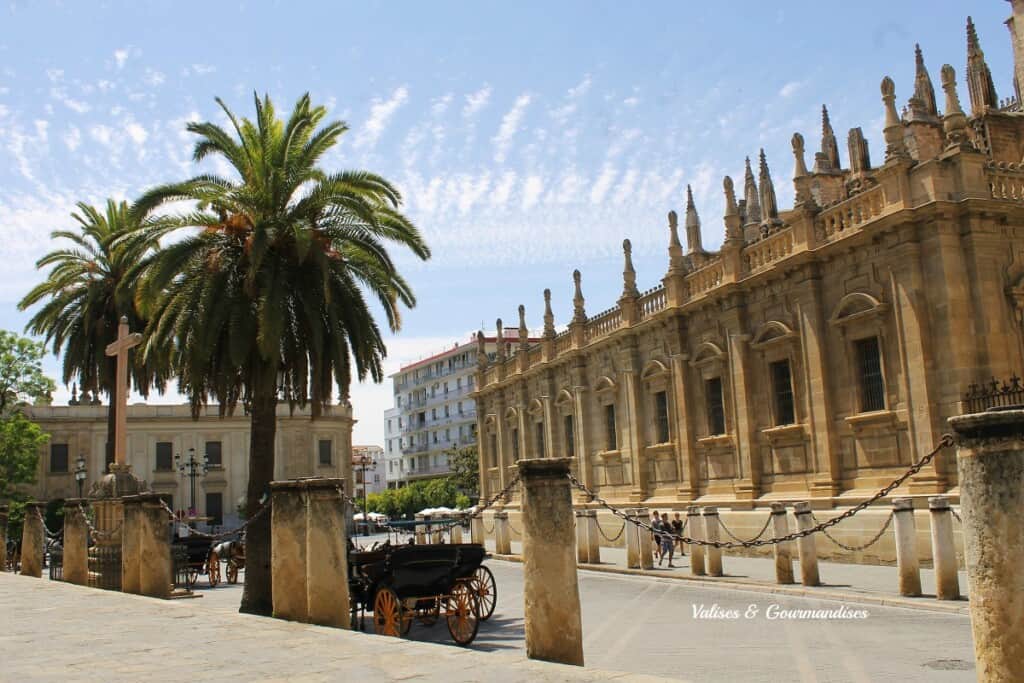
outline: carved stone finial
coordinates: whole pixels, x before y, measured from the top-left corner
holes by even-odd
[[[758,188],[755,182],[749,157],[746,157],[745,162],[744,190],[745,210],[745,224],[755,224],[760,222],[761,218],[761,212]]]
[[[529,334],[525,317],[525,306],[521,304],[518,308],[519,318],[519,326],[518,330],[519,336],[519,346],[521,352],[525,352],[529,345]]]
[[[837,171],[841,169],[839,158],[838,147],[826,105],[822,104],[822,128],[821,151],[823,158],[827,163],[827,170]]]
[[[956,88],[956,74],[954,68],[948,64],[944,64],[941,70],[941,81],[945,96],[945,113],[943,117],[943,128],[946,135],[947,145],[952,146],[958,145],[967,141],[967,121],[966,116],[962,110]]]
[[[699,216],[696,209],[693,197],[691,186],[687,185],[686,225],[687,243],[687,254],[703,253],[703,251]]]
[[[762,222],[778,222],[778,209],[776,196],[766,159],[765,153],[762,147],[759,157],[759,196],[762,215]]]
[[[553,338],[555,335],[554,318],[551,303],[551,290],[546,288],[543,293],[545,305],[543,320],[544,324],[544,336],[547,338]]]
[[[496,360],[500,362],[505,360],[506,356],[506,345],[504,339],[502,318],[498,318],[496,321]]]
[[[668,213],[668,219],[670,235],[669,254],[669,265],[670,271],[678,271],[684,267],[683,260],[683,253],[678,231],[678,221],[676,212],[673,210]]]
[[[971,113],[975,116],[979,115],[990,109],[998,108],[998,99],[990,71],[986,62],[971,16],[967,20],[967,80],[971,105]]]
[[[723,180],[723,188],[725,196],[725,210],[723,218],[725,226],[725,245],[734,245],[742,243],[742,232],[740,212],[736,199],[734,187],[731,177],[725,176]]]
[[[866,140],[860,127],[850,129],[848,136],[848,146],[850,157],[850,164],[851,170],[854,174],[868,172],[871,167],[867,140]]]
[[[624,255],[624,264],[623,279],[624,285],[622,297],[639,297],[639,291],[636,285],[636,273],[632,262],[631,253],[631,243],[629,239],[624,239],[622,244]]]
[[[723,180],[723,188],[726,200],[725,216],[732,216],[738,214],[738,208],[737,206],[733,182],[730,176],[725,176]]]
[[[806,166],[804,157],[805,151],[805,144],[803,136],[798,131],[792,135],[791,142],[795,160],[794,178],[801,178],[808,175],[808,171]]]
[[[887,145],[886,152],[886,161],[896,158],[907,157],[906,148],[903,136],[903,127],[895,106],[895,85],[892,79],[887,76],[882,79],[880,88],[884,105],[886,110],[885,122],[883,133]]]
[[[578,269],[573,271],[574,289],[575,287],[573,302],[574,309],[573,320],[574,323],[585,323],[587,319],[585,308],[585,301],[581,287],[581,274]]]
[[[477,365],[480,370],[482,370],[486,368],[488,364],[488,359],[486,349],[485,337],[482,330],[477,332],[476,336],[477,348]]]

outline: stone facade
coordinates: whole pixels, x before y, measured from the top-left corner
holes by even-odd
[[[177,511],[189,508],[190,482],[176,469],[175,454],[187,462],[190,449],[195,449],[195,458],[201,461],[206,454],[213,462],[206,475],[196,479],[196,506],[199,516],[211,516],[219,494],[222,525],[231,526],[238,524],[237,505],[244,500],[248,478],[250,418],[240,410],[235,416],[219,417],[216,406],[208,407],[196,421],[192,419],[189,405],[154,405],[138,404],[127,407],[127,461],[136,477],[147,481],[152,491],[165,497]],[[81,454],[86,462],[87,477],[82,491],[86,495],[107,469],[104,455],[107,432],[107,406],[96,404],[60,406],[33,406],[27,415],[50,435],[50,441],[41,448],[36,484],[27,488],[34,499],[47,500],[78,497],[74,463]],[[291,415],[286,404],[278,407],[275,480],[313,476],[352,479],[351,406],[333,405],[312,422],[308,409]]]
[[[763,152],[753,168],[748,159],[742,191],[724,178],[724,244],[716,253],[702,248],[700,220],[691,194],[687,197],[684,250],[675,211],[668,218],[668,266],[659,286],[640,292],[627,239],[624,245],[623,292],[616,305],[597,315],[587,315],[580,272],[575,272],[574,316],[565,331],[556,334],[548,291],[543,340],[512,339],[514,351],[478,355],[476,403],[481,449],[481,499],[500,491],[516,473],[515,459],[570,455],[578,478],[614,504],[638,503],[680,509],[692,502],[737,510],[808,499],[815,508],[842,507],[864,499],[935,447],[969,385],[1024,370],[1024,115],[1017,98],[998,102],[975,28],[968,23],[968,114],[960,108],[955,71],[947,64],[940,71],[945,103],[941,114],[920,49],[912,95],[902,115],[896,109],[895,83],[887,76],[881,83],[885,138],[884,163],[873,165],[861,128],[848,132],[848,164],[843,168],[827,110],[823,111],[820,149],[808,167],[803,136],[793,135],[795,206],[785,211],[777,206],[773,179]],[[959,493],[954,453],[949,449],[893,495],[949,494],[955,500]],[[1024,0],[1014,0],[1010,28],[1016,49],[1024,26]],[[1017,73],[1024,55],[1017,49]]]

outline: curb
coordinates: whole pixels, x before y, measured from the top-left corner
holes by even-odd
[[[844,602],[893,607],[969,616],[970,610],[966,600],[943,602],[923,602],[934,598],[913,599],[896,596],[880,596],[831,590],[826,587],[816,588],[792,587],[727,577],[701,577],[657,571],[624,568],[612,565],[579,564],[577,568],[582,571],[644,577],[665,580],[685,581],[704,585],[752,592],[821,599]],[[518,555],[506,555],[492,554],[493,559],[522,564],[522,557]]]

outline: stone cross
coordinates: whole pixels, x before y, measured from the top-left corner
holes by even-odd
[[[127,316],[122,316],[119,323],[117,340],[107,346],[105,352],[107,356],[117,356],[117,362],[115,390],[111,400],[116,402],[114,452],[114,460],[117,465],[126,465],[126,416],[128,385],[128,351],[141,343],[142,337],[141,333],[129,333]]]

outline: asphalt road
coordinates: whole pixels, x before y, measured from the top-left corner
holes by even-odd
[[[797,597],[788,597],[659,579],[579,572],[586,664],[597,668],[677,677],[697,681],[975,681],[970,621],[967,616]],[[490,560],[488,564],[497,578],[499,597],[494,616],[482,625],[472,648],[484,651],[521,651],[524,647],[522,577],[521,564]],[[204,608],[237,610],[241,586],[202,590]],[[442,621],[430,628],[415,623],[409,635],[411,639],[451,644],[447,628]],[[834,610],[867,611],[863,618],[802,618],[785,610]]]

